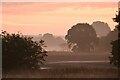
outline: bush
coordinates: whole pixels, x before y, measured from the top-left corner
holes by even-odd
[[[3,31],[1,35],[2,37],[2,66],[3,72],[10,71],[14,69],[27,69],[34,70],[39,69],[40,65],[41,62],[43,64],[45,60],[44,59],[45,56],[47,56],[47,50],[46,52],[43,48],[44,44],[44,42],[45,41],[41,40],[38,42],[32,40],[32,37],[26,37],[19,33],[15,34],[10,34],[5,31]]]

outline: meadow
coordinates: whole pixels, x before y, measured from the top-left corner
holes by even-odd
[[[73,67],[68,67],[70,68],[56,69],[51,69],[43,70],[32,72],[32,73],[28,71],[24,72],[21,71],[18,75],[18,72],[16,75],[16,72],[13,72],[13,73],[6,76],[8,78],[117,78],[117,69],[111,68],[106,69],[97,67],[95,68],[80,67],[77,68]]]
[[[19,70],[13,71],[7,74],[5,77],[10,78],[116,78],[118,77],[117,72],[118,74],[117,68],[110,64],[109,61],[108,56],[110,55],[107,53],[100,53],[102,54],[98,53],[97,54],[95,53],[86,53],[82,54],[78,53],[74,54],[76,53],[64,52],[58,52],[52,51],[54,52],[48,52],[48,57],[46,57],[46,61],[44,65],[39,65],[41,66],[40,70],[34,71],[35,72],[30,72],[30,71],[26,69],[27,70],[21,70],[23,69]],[[84,62],[85,61],[87,62]]]

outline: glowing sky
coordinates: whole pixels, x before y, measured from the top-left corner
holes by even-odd
[[[47,32],[57,35],[64,35],[68,32],[66,31],[71,28],[74,24],[86,22],[90,24],[95,21],[100,21],[107,22],[112,30],[116,24],[112,20],[115,16],[115,14],[117,10],[117,2],[2,2],[2,29],[7,31],[11,33],[15,33],[18,31],[22,32],[24,34],[40,34],[49,33]]]
[[[0,0],[3,2],[56,2],[54,1],[61,2],[118,2],[120,0]]]

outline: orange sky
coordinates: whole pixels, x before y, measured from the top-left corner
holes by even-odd
[[[107,22],[112,30],[116,24],[112,20],[115,16],[115,14],[117,10],[117,2],[2,2],[2,29],[7,31],[11,33],[15,33],[18,31],[19,31],[24,34],[33,34],[31,35],[38,34],[43,34],[48,32],[53,34],[56,35],[66,35],[68,29],[70,29],[74,24],[86,22],[90,24],[95,21],[100,21]]]

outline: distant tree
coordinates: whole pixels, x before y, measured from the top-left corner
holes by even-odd
[[[92,25],[95,30],[98,37],[102,37],[108,35],[108,34],[111,30],[108,24],[100,21],[96,21],[92,23]]]
[[[43,49],[44,43],[44,41],[42,40],[38,42],[32,40],[32,37],[26,37],[19,33],[15,34],[10,34],[5,31],[3,31],[1,35],[2,35],[2,65],[3,73],[6,72],[7,72],[17,69],[24,69],[35,70],[39,69],[40,65],[41,62],[43,64],[45,60],[44,59],[45,55],[46,56],[48,55],[46,54],[47,52]]]
[[[54,38],[53,34],[47,33],[43,35],[42,39],[49,40],[50,39],[54,39]]]
[[[98,47],[98,51],[100,52],[101,51],[102,52],[111,51],[112,47],[111,49],[111,42],[118,39],[118,31],[116,27],[115,29],[109,32],[108,35],[104,36],[99,38],[99,43],[97,47]]]
[[[66,34],[65,38],[67,41],[70,47],[72,47],[72,51],[76,52],[87,51],[89,52],[94,50],[95,45],[97,44],[98,40],[96,33],[93,27],[90,25],[86,23],[79,23],[71,27],[71,29],[69,29],[67,35]]]
[[[47,33],[43,35],[41,39],[45,41],[46,43],[47,48],[49,48],[52,44],[54,47],[54,42],[53,44],[55,37],[54,38],[53,34]]]
[[[46,43],[45,45],[47,46],[46,49],[50,51],[55,50],[60,50],[60,46],[59,45],[66,42],[65,41],[65,40],[60,37],[56,36],[52,35],[54,34],[47,33],[43,35],[42,38]]]
[[[113,41],[117,40],[118,38],[118,28],[117,30],[118,25],[117,25],[114,30],[110,31],[109,33],[106,37],[110,42]]]

